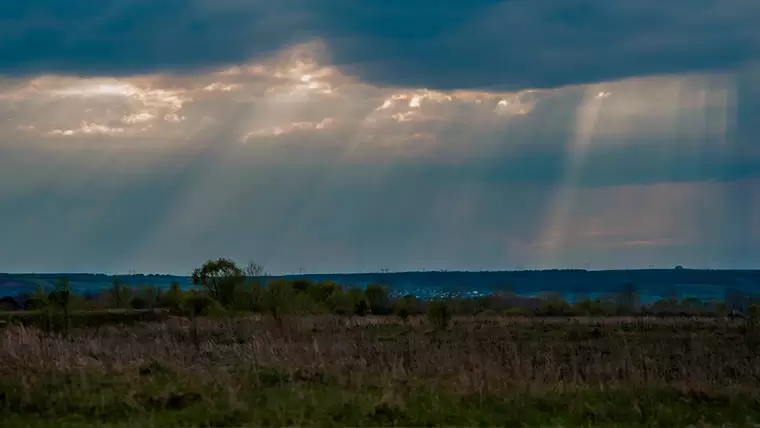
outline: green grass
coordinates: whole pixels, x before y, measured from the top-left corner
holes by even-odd
[[[604,390],[597,388],[528,390],[519,388],[487,393],[462,393],[431,383],[365,379],[360,383],[346,383],[318,372],[288,371],[262,367],[212,373],[178,373],[156,368],[148,370],[144,367],[117,374],[74,373],[66,376],[42,375],[3,380],[0,416],[4,427],[131,426],[189,427],[194,426],[481,426],[656,426],[669,427],[706,426],[741,426],[760,421],[760,406],[755,396],[748,392],[723,389],[706,392],[694,389],[650,388]]]

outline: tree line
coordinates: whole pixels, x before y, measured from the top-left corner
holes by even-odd
[[[538,298],[529,298],[506,292],[501,292],[473,298],[453,298],[425,301],[411,295],[401,296],[391,294],[386,286],[371,283],[365,287],[346,286],[329,281],[315,282],[304,279],[273,279],[266,276],[261,265],[254,263],[242,266],[227,257],[208,261],[191,273],[193,287],[185,290],[176,282],[165,288],[147,285],[134,287],[114,279],[110,289],[95,294],[88,292],[83,295],[72,293],[68,279],[61,278],[52,291],[40,290],[28,296],[25,309],[62,312],[67,320],[71,311],[91,311],[107,309],[161,309],[184,316],[230,316],[250,314],[266,314],[278,318],[287,315],[329,314],[342,315],[395,315],[405,319],[412,316],[426,314],[431,318],[449,319],[453,315],[552,316],[674,315],[697,316],[723,316],[730,312],[723,302],[702,302],[696,299],[679,300],[671,297],[648,305],[641,305],[634,284],[625,284],[615,298],[597,299],[579,299],[571,304],[559,295],[550,293]]]

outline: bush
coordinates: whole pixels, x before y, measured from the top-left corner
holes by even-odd
[[[185,300],[184,308],[189,316],[205,316],[209,314],[209,309],[215,304],[215,300],[208,295],[203,293],[194,293]]]
[[[371,284],[366,287],[364,292],[367,303],[371,312],[376,315],[387,315],[393,313],[393,308],[389,296],[388,290],[383,286],[375,284]]]
[[[224,318],[230,315],[231,312],[229,311],[223,306],[218,302],[212,300],[211,304],[205,309],[205,313],[202,314],[211,318]]]
[[[754,328],[760,327],[760,305],[754,304],[749,306],[748,311],[747,323]]]
[[[511,317],[530,316],[529,312],[523,309],[519,308],[511,308],[504,310],[502,313],[504,316]]]
[[[408,319],[410,315],[410,311],[409,310],[408,305],[404,304],[406,303],[402,301],[401,302],[397,302],[395,306],[394,307],[394,313],[405,323]]]
[[[576,314],[576,313],[572,306],[567,301],[559,299],[551,299],[539,307],[536,311],[536,315],[541,316],[572,316]]]
[[[147,300],[145,298],[138,296],[136,296],[131,300],[130,305],[133,309],[139,310],[148,308],[149,304]]]
[[[330,299],[328,303],[330,309],[337,315],[342,316],[349,315],[354,313],[354,303],[352,299],[348,294],[341,290],[337,290],[331,294]]]
[[[447,302],[441,301],[435,301],[430,303],[427,313],[427,316],[430,323],[439,329],[447,329],[452,317],[452,312]]]
[[[580,315],[594,316],[598,316],[611,315],[610,309],[612,309],[610,304],[605,305],[605,303],[599,300],[594,300],[586,299],[576,303],[574,306],[576,313]]]
[[[31,297],[26,301],[25,306],[25,310],[40,310],[47,306],[48,302],[44,299],[40,297]]]

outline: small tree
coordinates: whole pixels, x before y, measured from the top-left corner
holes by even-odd
[[[168,308],[174,311],[180,310],[183,306],[184,296],[179,283],[175,281],[171,283],[168,290],[160,296],[159,300],[159,304],[164,307]]]
[[[161,293],[159,287],[147,285],[138,287],[137,294],[133,299],[131,303],[132,308],[136,309],[134,301],[136,299],[141,299],[143,302],[137,304],[143,306],[141,309],[153,308],[159,301],[161,297]]]
[[[191,292],[190,296],[185,300],[184,305],[186,311],[189,317],[192,318],[208,315],[209,310],[214,304],[215,300],[208,295],[203,293]]]
[[[254,281],[260,281],[261,277],[265,275],[263,266],[256,263],[252,261],[250,261],[243,270],[244,273],[247,279]]]
[[[207,261],[201,268],[195,269],[192,273],[192,280],[194,285],[201,285],[207,294],[226,307],[234,307],[235,289],[246,280],[246,272],[237,266],[234,261],[224,258],[219,259]]]
[[[321,282],[317,283],[311,283],[307,291],[310,297],[317,303],[324,306],[333,307],[330,303],[334,293],[343,291],[338,285],[332,282]]]
[[[622,309],[622,314],[631,314],[637,312],[639,308],[640,300],[637,290],[634,284],[629,282],[624,284],[621,291],[618,296],[618,300],[617,303],[620,309]]]
[[[36,292],[29,294],[25,304],[25,310],[42,310],[50,304],[48,297],[43,287],[39,286]]]
[[[122,286],[120,280],[115,277],[112,281],[111,292],[115,302],[116,308],[118,309],[122,308],[123,303],[122,300]]]
[[[70,299],[71,295],[70,286],[69,280],[65,278],[61,278],[57,283],[54,290],[49,294],[48,299],[51,303],[62,310],[67,311],[69,307]]]
[[[748,310],[747,319],[747,325],[754,330],[758,329],[760,326],[760,305],[754,304],[749,306]]]
[[[442,330],[447,328],[451,320],[452,316],[451,310],[447,302],[441,301],[435,301],[430,303],[427,313],[427,317],[430,323],[438,329]]]
[[[69,317],[69,312],[71,297],[70,283],[68,278],[61,278],[57,283],[54,291],[49,294],[48,299],[52,305],[63,310],[64,332],[68,336],[70,318]]]
[[[369,309],[364,291],[360,288],[354,287],[348,290],[347,294],[350,298],[352,302],[353,308],[353,312],[355,315],[364,316],[366,315]]]
[[[369,309],[373,314],[380,315],[385,315],[391,313],[393,309],[390,300],[388,290],[383,286],[375,284],[369,284],[365,290],[365,296]]]
[[[273,317],[279,322],[281,322],[281,315],[289,312],[293,307],[295,292],[292,285],[289,281],[281,280],[276,280],[270,282],[267,286],[266,292],[263,297],[263,306],[265,310],[271,313]]]
[[[329,302],[329,306],[332,311],[337,315],[341,315],[341,316],[353,314],[354,312],[354,301],[350,295],[346,292],[340,289],[336,289],[330,296]]]
[[[310,281],[302,279],[297,279],[292,282],[292,286],[295,292],[300,293],[307,293],[311,285]]]
[[[402,300],[397,302],[394,308],[395,313],[401,320],[405,325],[410,317],[410,313],[407,303]]]
[[[133,297],[130,303],[131,308],[136,310],[140,310],[147,309],[150,307],[150,302],[145,298],[139,295],[134,297]]]

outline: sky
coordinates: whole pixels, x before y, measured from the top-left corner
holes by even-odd
[[[317,0],[25,0],[0,7],[0,272],[136,272],[185,274],[211,257],[260,262],[269,273],[495,269],[696,267],[760,268],[760,29],[758,0],[499,0]]]

